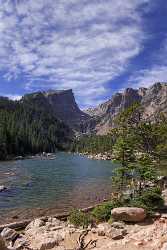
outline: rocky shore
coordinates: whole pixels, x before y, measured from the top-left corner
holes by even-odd
[[[80,250],[94,249],[95,250],[150,250],[167,250],[167,206],[165,206],[163,212],[157,213],[151,218],[147,218],[144,209],[135,207],[126,207],[116,208],[111,210],[112,218],[112,222],[97,223],[89,225],[88,228],[76,227],[66,220],[66,216],[58,219],[55,217],[46,216],[41,218],[38,218],[26,223],[24,230],[16,230],[8,225],[1,228],[0,249],[4,250]],[[163,192],[165,203],[167,205],[167,188]]]
[[[36,219],[29,223],[27,227],[21,233],[9,228],[4,228],[1,234],[2,239],[0,241],[5,242],[6,248],[0,250],[25,250],[29,249],[34,250],[81,250],[85,249],[104,250],[122,250],[126,249],[131,250],[136,250],[140,249],[147,250],[165,250],[167,245],[167,237],[166,233],[167,229],[167,214],[163,214],[152,220],[145,220],[144,222],[132,223],[125,222],[101,223],[100,224],[91,226],[87,229],[81,228],[77,228],[67,222],[61,221],[53,217],[48,217],[41,219]]]
[[[79,153],[79,155],[84,156],[85,156],[90,159],[97,160],[111,160],[109,161],[114,160],[112,157],[111,153],[107,152],[95,154],[91,154],[87,152],[83,152],[85,153]]]

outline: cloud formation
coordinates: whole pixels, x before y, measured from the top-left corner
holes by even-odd
[[[130,77],[128,81],[128,84],[133,87],[135,88],[144,87],[148,87],[152,85],[153,83],[158,82],[167,82],[167,56],[166,58],[167,52],[167,37],[163,42],[163,44],[161,48],[152,55],[152,65],[144,69],[133,73]]]
[[[130,60],[139,54],[142,49],[146,35],[143,30],[142,11],[148,9],[151,0],[128,0],[124,1],[120,0],[52,0],[1,0],[0,11],[0,69],[5,79],[11,81],[24,75],[25,83],[25,89],[30,90],[38,88],[54,88],[61,89],[72,88],[80,101],[85,105],[97,104],[107,92],[106,82],[114,80],[119,75],[127,70]]]

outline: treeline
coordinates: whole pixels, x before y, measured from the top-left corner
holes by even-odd
[[[108,152],[114,155],[115,148],[119,141],[122,136],[127,136],[128,140],[127,142],[131,141],[131,144],[133,144],[133,149],[136,153],[140,153],[144,152],[150,154],[155,158],[156,157],[163,159],[167,158],[167,119],[163,113],[159,114],[153,118],[154,122],[142,119],[142,109],[138,103],[136,103],[126,110],[119,115],[115,121],[116,127],[110,131],[107,135],[99,135],[83,136],[79,138],[75,139],[71,147],[71,151],[77,152],[95,154]]]
[[[20,101],[11,101],[7,98],[0,98],[0,160],[4,160],[10,156],[14,155],[15,156],[29,154],[33,154],[41,152],[53,152],[57,149],[64,148],[69,144],[71,131],[64,123],[60,121],[53,115],[52,108],[45,104],[45,100],[40,97],[34,99],[31,96],[24,98]]]
[[[73,142],[71,146],[71,151],[74,152],[86,153],[85,152],[92,154],[102,153],[106,152],[110,152],[114,143],[114,139],[112,135],[110,134],[106,135],[86,135],[79,138],[76,138]]]

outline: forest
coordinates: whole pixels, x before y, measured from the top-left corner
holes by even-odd
[[[167,159],[167,119],[165,114],[161,113],[157,114],[152,120],[144,120],[142,117],[142,109],[138,103],[136,103],[129,108],[123,111],[115,120],[115,127],[111,129],[107,135],[85,135],[75,139],[71,147],[71,151],[82,153],[94,154],[103,153],[107,152],[114,156],[112,157],[116,159],[116,151],[119,151],[122,146],[127,147],[131,150],[136,154],[141,154],[148,153],[151,157],[161,159]]]
[[[1,97],[0,100],[0,160],[8,159],[8,157],[17,156],[21,155],[22,156],[29,154],[34,154],[42,152],[53,152],[58,149],[65,149],[70,142],[71,138],[70,136],[71,132],[69,128],[62,122],[56,118],[53,114],[51,107],[46,106],[45,103],[41,103],[39,104],[37,100],[34,100],[30,97],[26,97],[19,101],[12,101],[5,97]]]

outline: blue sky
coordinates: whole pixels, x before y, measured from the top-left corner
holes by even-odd
[[[110,98],[112,94],[127,87],[137,88],[142,86],[147,87],[158,81],[167,81],[167,0],[74,0],[0,0],[0,95],[4,95],[14,99],[18,98],[23,94],[40,90],[55,89],[65,89],[72,88],[76,97],[78,103],[82,108],[94,106]]]

